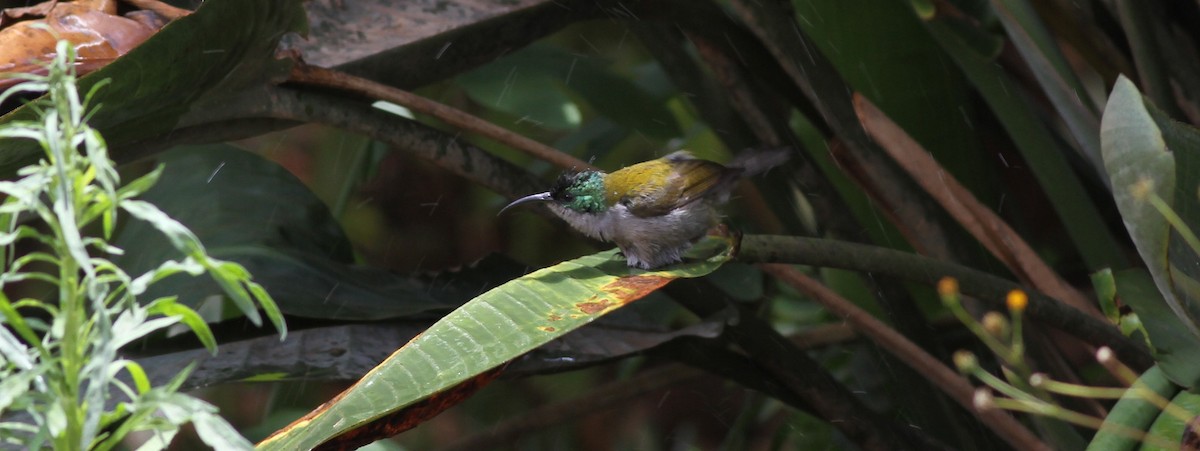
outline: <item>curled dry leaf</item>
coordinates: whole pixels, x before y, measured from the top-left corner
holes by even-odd
[[[135,48],[159,30],[170,20],[187,11],[176,9],[151,8],[145,4],[158,2],[136,1],[144,10],[133,11],[123,16],[117,14],[116,0],[81,0],[70,2],[51,0],[30,7],[6,9],[0,16],[0,73],[38,72],[42,70],[42,63],[52,58],[57,40],[61,38],[73,43],[77,52],[77,71],[82,74],[98,69]],[[4,88],[16,82],[11,80],[0,80],[0,88]]]

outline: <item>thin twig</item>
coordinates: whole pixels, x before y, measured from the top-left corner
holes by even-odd
[[[582,170],[596,169],[592,165],[546,145],[495,125],[455,108],[400,89],[334,70],[309,65],[297,61],[293,66],[289,82],[298,84],[331,88],[356,93],[367,98],[387,101],[436,118],[456,128],[483,136],[565,169]]]
[[[833,313],[854,325],[856,329],[923,375],[966,409],[972,412],[986,425],[1017,449],[1030,450],[1049,450],[1049,447],[1007,413],[997,409],[975,409],[973,401],[974,389],[968,381],[945,366],[904,337],[836,293],[787,265],[777,264],[762,264],[760,268],[796,289],[807,293]]]

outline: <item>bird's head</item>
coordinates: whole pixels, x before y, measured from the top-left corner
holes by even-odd
[[[550,191],[529,195],[516,200],[504,207],[499,214],[518,205],[531,202],[552,202],[564,208],[581,213],[600,213],[606,210],[608,206],[604,194],[604,173],[597,171],[584,171],[580,172],[568,172],[561,175],[552,187]]]

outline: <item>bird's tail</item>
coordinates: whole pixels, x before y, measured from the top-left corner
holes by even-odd
[[[728,167],[742,169],[740,176],[747,177],[754,176],[764,173],[769,170],[786,162],[795,150],[791,147],[779,147],[781,148],[763,149],[751,149],[743,151],[732,159],[726,166]]]

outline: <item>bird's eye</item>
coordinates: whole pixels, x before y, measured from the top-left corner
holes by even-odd
[[[575,196],[572,194],[568,193],[564,193],[562,197],[563,197],[563,200],[569,202],[574,200]]]

